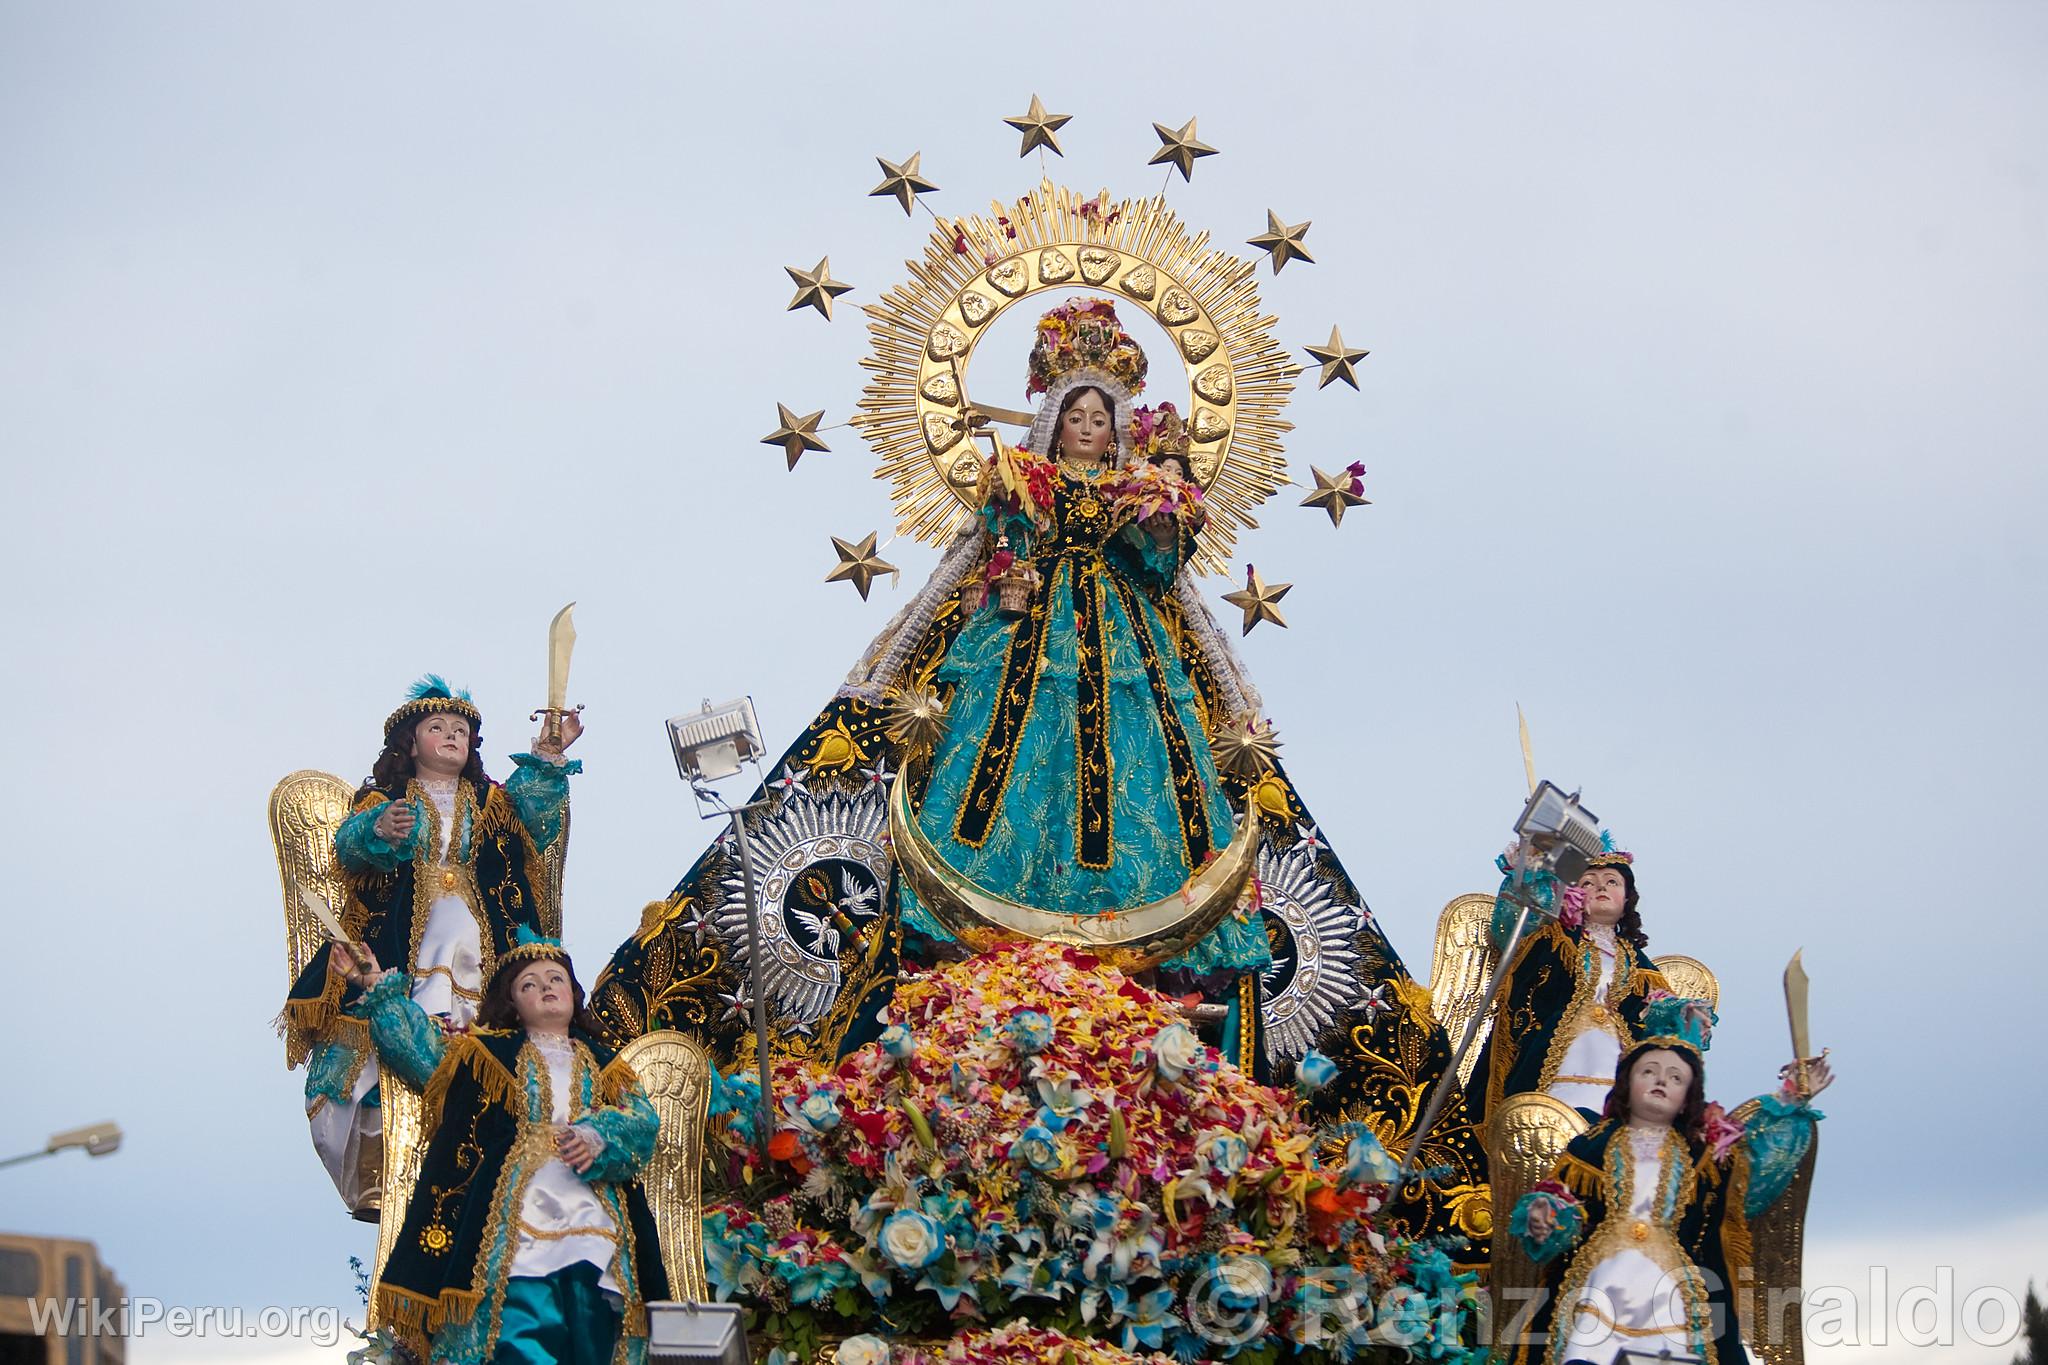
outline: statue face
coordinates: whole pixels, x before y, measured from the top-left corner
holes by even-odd
[[[1057,435],[1059,451],[1072,459],[1101,459],[1113,445],[1112,416],[1095,390],[1084,391],[1061,418]]]
[[[450,713],[436,713],[428,716],[420,722],[414,733],[412,753],[416,768],[422,775],[445,778],[459,775],[466,764],[470,749],[470,724],[464,717]]]
[[[523,1025],[528,1028],[557,1033],[566,1031],[574,1012],[574,1002],[568,970],[560,962],[545,960],[525,966],[515,979],[512,990],[513,1003]]]
[[[1637,1123],[1670,1127],[1682,1111],[1692,1081],[1693,1069],[1688,1059],[1674,1051],[1660,1048],[1646,1053],[1638,1059],[1628,1077],[1630,1114]]]
[[[1619,923],[1626,905],[1627,887],[1623,874],[1615,868],[1602,867],[1590,869],[1579,878],[1577,884],[1586,894],[1584,909],[1586,919],[1591,923],[1611,926]]]

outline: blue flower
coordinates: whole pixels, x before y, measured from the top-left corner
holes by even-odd
[[[1123,1329],[1122,1345],[1128,1351],[1136,1351],[1142,1346],[1156,1351],[1163,1346],[1165,1331],[1172,1321],[1170,1312],[1174,1299],[1172,1288],[1163,1286],[1146,1292],[1138,1298],[1130,1320]]]
[[[1369,1132],[1358,1132],[1347,1145],[1343,1180],[1351,1185],[1384,1184],[1392,1182],[1398,1174],[1399,1166],[1384,1149],[1375,1136]]]
[[[823,1260],[814,1263],[800,1264],[784,1261],[776,1263],[777,1274],[790,1286],[790,1300],[796,1304],[806,1304],[829,1298],[838,1288],[855,1282],[855,1272],[839,1260]]]
[[[1322,1089],[1336,1079],[1338,1072],[1337,1066],[1329,1057],[1312,1048],[1297,1062],[1296,1085],[1303,1094],[1311,1094]]]
[[[878,1041],[886,1055],[896,1060],[907,1060],[914,1052],[914,1040],[911,1032],[904,1024],[893,1024],[884,1029],[879,1036]]]
[[[812,1129],[820,1133],[829,1131],[840,1123],[841,1115],[837,1099],[827,1091],[812,1091],[800,1104],[799,1113]]]
[[[1196,1155],[1213,1172],[1226,1178],[1236,1175],[1244,1167],[1249,1155],[1248,1145],[1241,1136],[1223,1129],[1211,1129],[1196,1140]]]
[[[1052,1045],[1055,1035],[1055,1027],[1050,1017],[1038,1010],[1019,1010],[1008,1021],[1007,1030],[1011,1046],[1020,1055],[1034,1055],[1042,1052]]]
[[[1034,1124],[1026,1130],[1012,1146],[1010,1154],[1013,1161],[1021,1161],[1037,1172],[1047,1173],[1057,1170],[1062,1163],[1055,1134],[1041,1124]]]

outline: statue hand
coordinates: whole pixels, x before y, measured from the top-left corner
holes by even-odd
[[[1802,1063],[1797,1060],[1781,1068],[1780,1076],[1784,1079],[1787,1089],[1808,1099],[1816,1096],[1833,1083],[1834,1077],[1824,1049],[1820,1057]]]
[[[584,725],[577,710],[567,710],[557,717],[558,727],[551,733],[547,728],[531,742],[531,753],[544,757],[560,757],[563,751],[577,740],[583,731]]]
[[[378,837],[388,844],[397,845],[409,838],[414,826],[414,817],[409,799],[387,802],[374,823],[374,830]]]
[[[584,728],[580,713],[572,710],[561,717],[560,731],[561,735],[561,747],[565,749],[574,743],[580,736]]]
[[[390,973],[380,968],[373,950],[366,944],[348,944],[336,943],[331,947],[329,973],[339,973],[348,984],[368,989]]]
[[[557,1144],[558,1155],[572,1171],[581,1174],[588,1170],[597,1154],[583,1133],[573,1128],[567,1128],[558,1133]]]

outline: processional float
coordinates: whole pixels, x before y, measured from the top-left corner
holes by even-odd
[[[905,887],[970,949],[1019,938],[1070,944],[1136,972],[1174,955],[1233,912],[1258,917],[1273,963],[1232,987],[1242,1067],[1283,1076],[1313,1048],[1335,1063],[1335,1079],[1315,1097],[1324,1115],[1369,1132],[1401,1166],[1391,1218],[1402,1231],[1462,1237],[1481,1267],[1491,1238],[1494,1288],[1535,1282],[1494,1219],[1540,1176],[1585,1121],[1553,1099],[1519,1096],[1476,1131],[1457,1093],[1492,1022],[1484,1008],[1499,965],[1487,932],[1495,898],[1461,895],[1439,917],[1430,987],[1410,976],[1278,759],[1278,736],[1238,654],[1195,586],[1196,574],[1226,574],[1257,509],[1290,482],[1281,442],[1298,365],[1278,343],[1250,261],[1189,230],[1161,194],[1132,200],[1080,194],[1050,180],[981,214],[938,216],[908,278],[867,306],[869,381],[851,422],[877,452],[902,535],[945,547],[939,569],[860,659],[832,700],[768,769],[768,781],[617,951],[593,989],[590,1008],[661,1110],[661,1145],[646,1181],[670,1281],[681,1297],[707,1298],[700,1185],[714,1065],[766,1067],[755,1038],[764,1033],[778,1058],[831,1059],[911,971],[894,909]],[[930,775],[922,768],[949,720],[939,668],[981,591],[990,546],[975,540],[973,520],[999,474],[1003,427],[1030,425],[1033,415],[968,391],[975,350],[1009,310],[1083,290],[1155,323],[1179,361],[1187,392],[1185,468],[1208,508],[1208,524],[1167,604],[1221,783],[1241,818],[1228,843],[1176,895],[1080,921],[961,877],[922,834],[912,809]],[[333,833],[350,810],[351,784],[307,770],[284,778],[270,799],[293,975],[352,919],[349,891],[334,862]],[[387,1076],[374,1198],[355,1213],[380,1219],[380,1266],[401,1223],[423,1147],[419,1093]],[[1781,1223],[1759,1236],[1759,1271],[1794,1283],[1810,1153]],[[1312,465],[1301,502],[1341,526],[1346,510],[1364,505],[1361,462],[1332,475]],[[1244,566],[1244,587],[1225,595],[1247,634],[1260,622],[1286,627],[1278,605],[1291,586]],[[778,401],[778,426],[762,442],[783,450],[793,474],[804,455],[827,452],[823,410],[803,414]],[[832,540],[838,563],[827,576],[860,591],[893,570],[871,534]],[[811,270],[790,267],[795,308],[830,318],[845,292],[825,257]],[[1338,379],[1357,389],[1358,351],[1336,329],[1304,350],[1325,389]],[[1305,223],[1290,226],[1268,210],[1266,230],[1247,239],[1273,266],[1308,261]],[[883,194],[911,213],[933,189],[914,157],[884,166]],[[1212,154],[1188,124],[1159,126],[1160,163],[1188,177],[1196,158]],[[547,851],[542,926],[559,936],[567,828]],[[551,637],[548,724],[565,714],[566,616]],[[1715,998],[1714,976],[1690,957],[1657,960],[1684,994]],[[1010,121],[1043,162],[1061,122],[1033,99],[1033,113]],[[1798,1359],[1795,1306],[1790,1348],[1764,1348],[1774,1365]]]

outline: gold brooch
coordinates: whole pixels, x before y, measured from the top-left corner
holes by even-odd
[[[428,1253],[438,1255],[446,1252],[452,1244],[452,1235],[449,1229],[438,1223],[431,1223],[421,1232],[421,1244]]]
[[[1642,1221],[1635,1221],[1630,1229],[1630,1237],[1637,1242],[1642,1242],[1648,1239],[1650,1231],[1649,1223]]]

